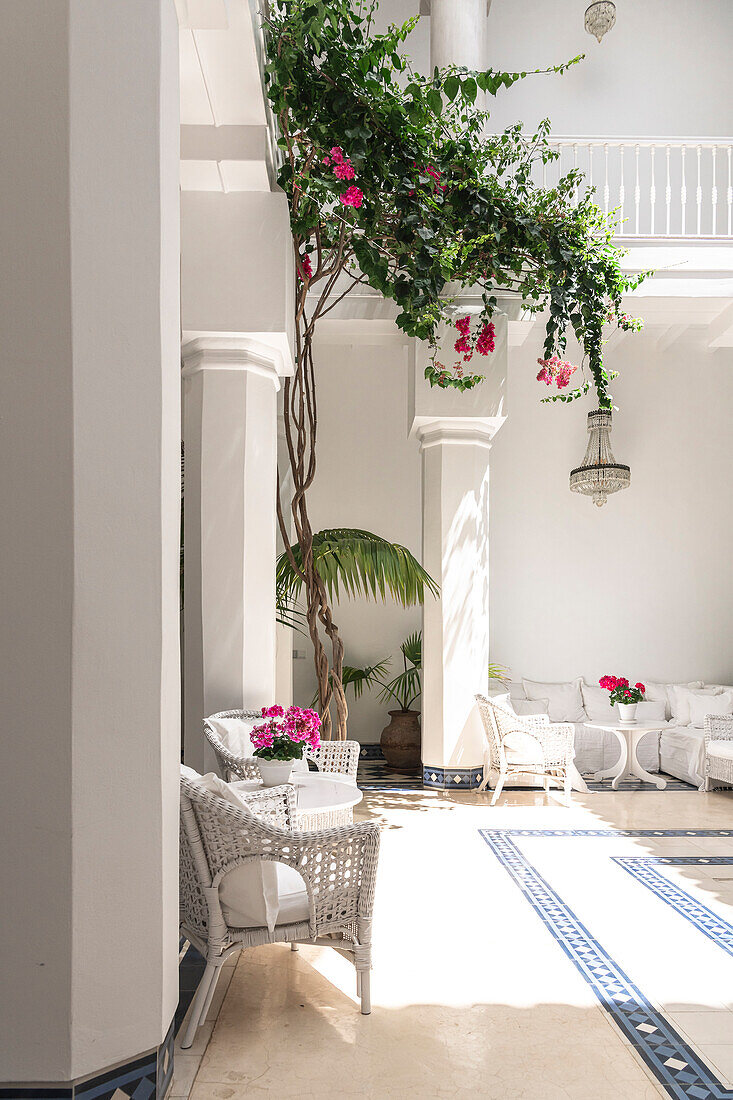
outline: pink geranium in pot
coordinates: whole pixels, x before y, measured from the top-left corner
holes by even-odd
[[[286,710],[277,704],[262,710],[263,722],[252,729],[250,736],[255,749],[254,754],[265,786],[271,787],[289,782],[294,762],[302,758],[306,749],[315,751],[320,744],[320,717],[316,711],[293,706]]]
[[[636,710],[638,703],[643,701],[646,688],[644,684],[639,681],[632,687],[628,679],[607,675],[599,678],[599,685],[604,689],[609,691],[609,702],[612,707],[616,705],[620,723],[626,725],[633,724],[636,720]]]

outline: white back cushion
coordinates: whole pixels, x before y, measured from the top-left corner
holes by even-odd
[[[537,700],[548,700],[549,706],[549,716],[551,722],[581,722],[586,719],[581,690],[581,677],[573,681],[557,683],[541,682],[536,682],[524,679],[522,682],[528,699]]]
[[[728,715],[733,714],[733,693],[727,692],[712,696],[707,696],[691,694],[689,700],[690,725],[697,728],[704,728],[705,718],[707,714],[718,715]]]
[[[609,700],[609,692],[599,686],[592,685],[582,682],[581,686],[584,708],[591,722],[612,722],[614,718],[614,710]]]
[[[690,724],[690,700],[692,696],[712,697],[721,693],[717,687],[705,688],[692,688],[680,685],[670,685],[670,696],[672,719],[677,726],[686,726]]]
[[[263,719],[253,720],[228,718],[230,719],[218,719],[208,718],[208,722],[225,748],[234,756],[242,758],[252,757],[254,750],[250,737],[253,726],[259,723]]]
[[[510,707],[518,717],[524,716],[545,715],[549,714],[549,699],[538,699],[534,700],[526,699],[510,699]]]

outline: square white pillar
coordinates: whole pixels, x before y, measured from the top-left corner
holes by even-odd
[[[179,439],[178,29],[172,2],[143,0],[101,4],[93,0],[6,0],[0,41],[4,175],[0,199],[0,229],[6,272],[0,293],[3,340],[0,400],[4,413],[0,444],[0,580],[4,627],[0,656],[0,688],[5,736],[0,793],[3,845],[3,944],[0,983],[6,995],[0,1042],[0,1076],[6,1083],[69,1087],[76,1080],[145,1059],[140,1081],[158,1073],[158,1051],[169,1032],[178,998],[178,775],[180,719],[177,583]]]
[[[184,434],[184,610],[185,760],[201,770],[215,765],[202,734],[202,718],[221,709],[258,709],[275,701],[276,681],[275,564],[276,554],[277,392],[289,361],[276,349],[245,336],[197,338],[183,346]]]

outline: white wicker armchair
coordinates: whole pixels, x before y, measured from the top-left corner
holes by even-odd
[[[347,774],[355,783],[357,776],[360,748],[359,742],[348,740],[322,742],[317,751],[307,753],[307,758],[313,760],[320,772],[327,773],[338,773]],[[256,780],[260,778],[256,758],[234,756],[223,744],[208,719],[204,719],[203,727],[205,736],[214,750],[218,763],[226,779]],[[239,719],[256,722],[262,719],[260,711],[240,710],[229,710],[212,715],[210,719]]]
[[[203,789],[195,780],[181,776],[180,879],[180,923],[182,934],[201,951],[207,965],[192,1003],[181,1047],[190,1048],[199,1025],[206,1017],[224,960],[236,950],[277,942],[303,943],[334,947],[351,957],[357,972],[357,990],[363,1015],[370,1013],[371,927],[379,845],[379,827],[371,822],[310,832],[299,832],[291,828],[294,812],[293,788],[284,785],[246,795],[247,809],[240,809]],[[308,920],[275,925],[271,933],[266,926],[241,928],[228,925],[218,890],[226,874],[253,860],[270,860],[291,867],[302,877],[307,893]]]
[[[717,716],[709,715],[705,717],[704,738],[705,742],[704,779],[702,790],[708,791],[720,785],[733,785],[733,715]]]
[[[483,777],[479,790],[485,790],[493,776],[495,785],[491,805],[495,805],[508,776],[512,774],[535,774],[544,777],[547,792],[551,780],[562,783],[567,802],[570,798],[571,782],[570,771],[574,756],[574,730],[571,724],[551,724],[547,715],[520,717],[483,695],[475,695],[486,734]]]

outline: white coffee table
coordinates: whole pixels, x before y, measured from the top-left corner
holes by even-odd
[[[324,829],[353,823],[353,807],[363,800],[363,793],[347,774],[312,772],[295,772],[291,779],[295,791],[297,811],[297,828],[304,830]],[[240,781],[231,785],[245,791],[262,789],[261,781]]]
[[[620,783],[624,778],[637,778],[655,785],[659,790],[666,789],[666,781],[657,775],[647,772],[639,762],[637,754],[638,744],[646,734],[655,732],[659,733],[666,727],[666,723],[662,725],[637,723],[633,725],[585,723],[588,727],[615,733],[621,748],[621,757],[614,767],[595,773],[594,777],[596,781],[613,776],[612,789],[617,790]]]

